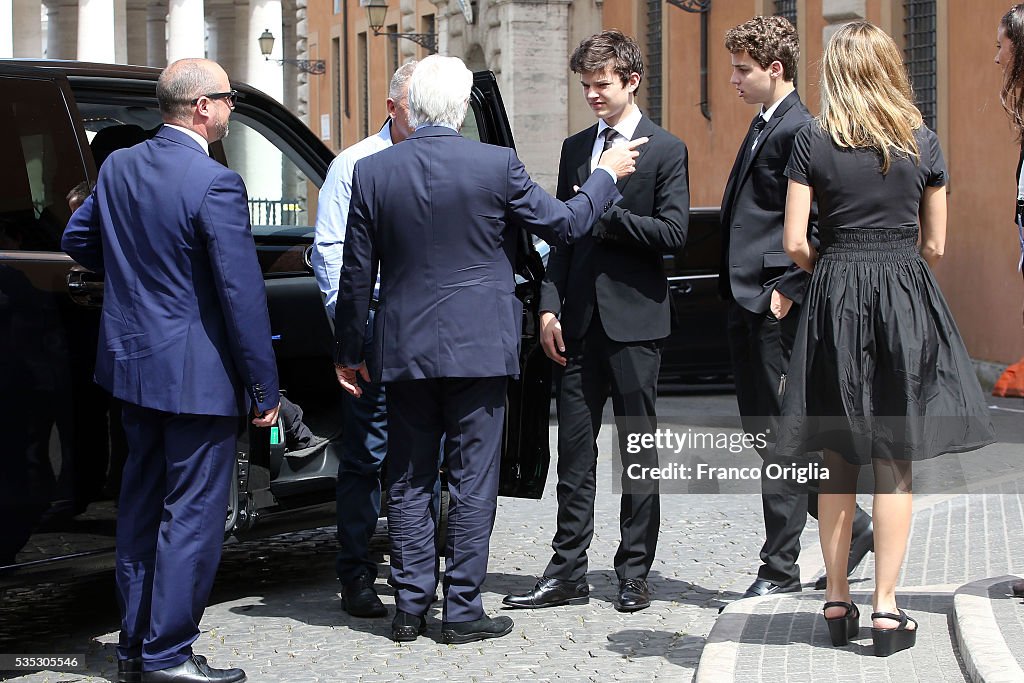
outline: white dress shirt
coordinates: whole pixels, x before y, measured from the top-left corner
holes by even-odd
[[[612,146],[632,140],[642,117],[640,109],[634,105],[632,111],[617,123],[614,128],[619,135]],[[603,119],[598,122],[597,134],[591,157],[591,171],[596,170],[598,162],[603,152],[604,146],[603,131],[610,127]]]
[[[392,146],[390,119],[377,134],[366,138],[342,151],[330,165],[327,176],[319,194],[314,243],[311,259],[317,283],[325,298],[325,304],[329,314],[333,319],[338,292],[338,283],[343,261],[343,252],[351,194],[353,171],[357,161]],[[379,275],[374,291],[374,298],[379,296]]]

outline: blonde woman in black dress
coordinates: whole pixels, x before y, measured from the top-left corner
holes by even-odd
[[[781,456],[823,450],[830,477],[823,483],[819,505],[820,536],[827,574],[824,615],[834,645],[845,645],[857,632],[860,611],[851,601],[846,573],[859,467],[870,464],[874,475],[875,579],[872,626],[875,656],[885,656],[914,645],[917,623],[897,606],[895,590],[906,548],[912,512],[911,463],[945,453],[976,449],[994,440],[985,404],[970,359],[930,270],[943,254],[946,226],[945,165],[936,135],[922,123],[898,48],[886,32],[867,22],[845,25],[832,36],[822,57],[822,114],[797,135],[787,171],[789,182],[783,246],[795,263],[812,273],[785,387],[778,451]],[[812,199],[817,199],[820,249],[808,242],[807,227]]]

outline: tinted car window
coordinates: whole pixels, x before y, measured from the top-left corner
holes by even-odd
[[[0,78],[0,87],[5,94],[0,100],[0,157],[5,161],[0,167],[0,250],[59,251],[60,237],[70,215],[65,195],[76,185],[85,180],[85,172],[78,149],[76,134],[65,109],[63,95],[54,83],[44,80]]]
[[[257,124],[239,111],[231,119],[229,135],[221,140],[228,165],[242,176],[249,196],[250,219],[255,234],[295,233],[300,234],[313,230],[315,219],[315,206],[311,206],[308,200],[317,193],[317,186],[310,181],[307,175],[288,154],[292,149],[283,146],[270,130]]]

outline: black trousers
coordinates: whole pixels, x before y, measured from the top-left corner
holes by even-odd
[[[588,568],[587,552],[594,532],[594,505],[596,490],[597,440],[604,405],[610,395],[617,421],[624,420],[634,427],[638,424],[652,432],[656,429],[655,398],[661,355],[659,342],[618,343],[609,339],[596,315],[583,340],[566,340],[567,363],[558,381],[557,392],[558,427],[557,496],[557,528],[552,543],[554,554],[543,576],[571,581],[583,580]],[[616,573],[620,579],[635,578],[646,579],[654,559],[660,523],[660,501],[656,487],[649,486],[645,491],[635,493],[623,492],[620,505],[620,543],[614,559]],[[618,433],[624,469],[635,462],[645,467],[657,467],[657,449],[642,449],[639,453],[629,454],[625,446],[625,430],[619,428]]]
[[[750,433],[774,433],[773,422],[780,414],[784,385],[781,379],[788,371],[789,362],[800,313],[799,307],[795,304],[781,321],[770,313],[753,313],[732,301],[728,317],[728,334],[739,410],[744,430]],[[777,583],[787,583],[800,578],[799,564],[800,540],[808,514],[818,519],[817,484],[801,485],[794,481],[771,480],[762,475],[762,503],[765,528],[765,541],[760,553],[761,565],[757,577]],[[858,505],[853,524],[854,535],[864,531],[871,519]],[[764,467],[776,461],[773,444],[769,442],[767,450],[759,451]]]

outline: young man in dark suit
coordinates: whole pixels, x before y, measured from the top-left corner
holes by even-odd
[[[662,264],[664,253],[680,249],[686,240],[689,206],[686,145],[642,114],[634,100],[644,72],[642,54],[635,41],[616,30],[608,30],[584,40],[571,57],[570,68],[580,76],[584,97],[599,120],[597,124],[563,141],[556,194],[561,199],[569,199],[590,175],[603,148],[645,135],[650,141],[640,149],[635,176],[618,182],[623,200],[602,215],[591,235],[551,253],[541,297],[542,345],[547,355],[563,368],[557,390],[558,421],[557,527],[552,544],[554,555],[534,589],[525,595],[508,595],[503,602],[511,607],[536,608],[588,602],[587,551],[593,535],[597,445],[603,407],[610,394],[616,419],[629,419],[633,431],[656,430],[655,400],[662,341],[670,332],[669,288]],[[626,612],[647,608],[651,602],[647,579],[654,558],[660,522],[660,507],[656,482],[624,483],[620,514],[621,541],[613,562],[620,584],[615,608]],[[631,454],[622,442],[626,431],[619,425],[622,466],[657,467],[658,451],[650,447]]]
[[[788,20],[779,16],[758,16],[726,32],[725,46],[731,54],[732,72],[731,82],[744,102],[759,108],[740,147],[728,181],[721,208],[722,254],[719,283],[721,295],[729,302],[728,331],[739,409],[746,432],[772,434],[771,421],[780,414],[780,402],[802,300],[810,275],[792,262],[782,247],[787,181],[784,175],[796,133],[813,119],[796,92],[794,84],[800,49],[796,30]],[[762,562],[757,578],[742,597],[801,591],[798,561],[799,541],[808,513],[817,518],[817,494],[805,486],[772,481],[762,476],[762,498],[766,536],[760,555]],[[849,567],[851,572],[872,546],[871,520],[858,506]],[[766,466],[773,459],[772,443],[760,453]]]
[[[146,142],[113,152],[103,164],[94,191],[71,217],[61,247],[80,264],[105,274],[103,311],[95,370],[96,381],[122,402],[122,419],[130,453],[124,466],[117,520],[116,577],[122,622],[117,651],[119,678],[123,683],[236,683],[247,678],[241,669],[214,669],[192,650],[220,558],[240,415],[255,413],[254,425],[275,425],[281,402],[263,279],[251,233],[246,192],[240,176],[208,156],[208,145],[226,136],[236,95],[223,68],[210,60],[186,59],[173,62],[160,75],[156,90],[164,125]]]
[[[386,383],[389,426],[387,489],[392,576],[396,590],[396,615],[391,626],[394,641],[412,641],[423,631],[438,579],[431,500],[437,475],[437,449],[442,437],[451,503],[445,567],[442,641],[464,643],[507,635],[514,625],[508,616],[490,618],[484,613],[480,592],[486,573],[489,544],[496,508],[507,379],[518,374],[522,304],[514,294],[515,241],[521,229],[562,245],[583,237],[620,196],[614,182],[633,172],[640,140],[602,154],[600,166],[572,200],[560,203],[531,181],[514,151],[464,138],[458,133],[467,111],[473,76],[459,58],[431,55],[420,62],[410,80],[408,102],[415,131],[406,141],[359,160],[355,166],[336,313],[337,373],[340,384],[356,397],[364,391],[356,376]],[[378,266],[381,286],[371,349],[367,353],[364,334]]]

